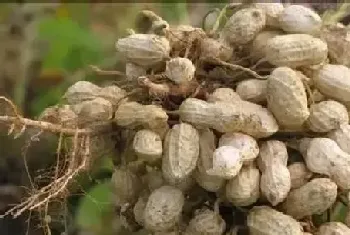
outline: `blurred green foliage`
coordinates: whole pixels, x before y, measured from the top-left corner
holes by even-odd
[[[67,17],[50,17],[40,22],[39,29],[39,38],[49,42],[49,48],[48,53],[43,63],[43,71],[52,71],[55,73],[63,73],[62,75],[73,72],[77,70],[85,67],[90,64],[97,64],[101,62],[103,58],[101,42],[88,28],[84,28],[75,21]],[[71,85],[69,79],[68,79],[57,86],[48,89],[44,88],[40,91],[38,91],[39,94],[34,100],[31,105],[31,112],[36,116],[45,108],[51,105],[58,103],[60,98],[69,85]],[[87,77],[86,80],[91,80],[92,78]]]
[[[107,235],[111,234],[112,230],[111,226],[114,218],[113,213],[114,212],[112,203],[110,182],[108,181],[93,186],[85,196],[81,198],[76,214],[76,224],[81,228],[88,231],[92,231],[96,233],[96,234]]]

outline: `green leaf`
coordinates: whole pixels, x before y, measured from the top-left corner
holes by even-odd
[[[87,29],[82,27],[75,21],[69,18],[62,18],[52,17],[43,20],[40,24],[39,29],[39,37],[49,42],[49,52],[42,67],[50,69],[55,68],[76,69],[89,63],[94,63],[102,58],[101,51],[102,53],[102,44],[96,36]]]
[[[102,44],[98,38],[90,31],[86,28],[81,27],[78,23],[71,19],[66,17],[61,18],[55,17],[51,17],[43,20],[39,25],[39,38],[48,42],[49,46],[48,54],[47,54],[43,63],[43,69],[61,70],[68,72],[73,72],[79,69],[85,68],[90,64],[99,64],[103,59],[103,51]],[[63,84],[51,89],[47,89],[40,91],[40,95],[34,101],[31,105],[32,109],[31,112],[37,115],[45,108],[58,102],[61,97],[70,84],[63,82]],[[91,80],[91,76],[88,78],[84,78]]]
[[[83,197],[80,200],[76,215],[76,222],[79,227],[83,229],[92,230],[96,232],[100,232],[105,230],[108,226],[108,218],[112,218],[111,214],[113,213],[112,199],[111,195],[112,195],[110,187],[110,181],[99,184],[95,186]]]

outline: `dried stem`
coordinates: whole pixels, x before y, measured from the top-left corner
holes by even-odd
[[[116,76],[126,76],[126,74],[122,72],[113,70],[103,70],[99,68],[100,67],[94,65],[90,65],[90,67],[95,73],[99,75]]]
[[[202,60],[208,63],[215,64],[227,67],[233,70],[241,70],[248,73],[253,76],[253,77],[258,79],[265,80],[267,79],[267,76],[262,76],[255,72],[255,71],[248,68],[246,68],[242,66],[225,62],[217,58],[213,57],[207,57]]]
[[[9,124],[17,122],[25,126],[29,126],[38,128],[44,131],[49,131],[55,133],[63,133],[67,135],[74,135],[76,132],[83,135],[96,135],[106,132],[108,131],[104,129],[102,130],[93,130],[89,128],[76,129],[70,128],[66,128],[61,125],[57,124],[53,124],[49,122],[33,120],[21,117],[4,116],[0,116],[0,122],[8,123]]]

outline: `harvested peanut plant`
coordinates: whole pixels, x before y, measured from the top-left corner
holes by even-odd
[[[65,93],[62,104],[47,108],[37,120],[29,120],[20,115],[10,100],[3,98],[10,110],[6,116],[0,116],[0,121],[9,125],[10,131],[18,136],[29,126],[58,134],[60,138],[57,155],[65,145],[69,147],[64,160],[57,163],[55,179],[52,183],[37,190],[22,203],[14,207],[6,213],[17,216],[27,210],[39,209],[55,198],[65,196],[71,180],[81,172],[87,170],[96,158],[104,141],[113,141],[117,160],[111,183],[114,204],[125,227],[133,231],[144,230],[152,234],[236,234],[244,230],[254,235],[350,234],[349,220],[314,224],[314,216],[330,213],[338,202],[346,203],[350,187],[350,128],[349,119],[350,97],[350,56],[344,48],[350,48],[350,44],[346,37],[331,37],[335,31],[340,35],[350,34],[350,28],[340,24],[328,24],[313,10],[300,5],[285,5],[278,3],[227,5],[233,12],[222,25],[224,11],[209,32],[189,25],[169,25],[164,19],[149,11],[142,11],[135,33],[117,40],[116,49],[125,61],[125,72],[107,71],[94,67],[97,74],[117,74],[123,77],[110,86],[101,87],[85,81],[76,82]],[[117,137],[110,140],[110,133]]]

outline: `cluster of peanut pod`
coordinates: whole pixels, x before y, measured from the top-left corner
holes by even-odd
[[[50,118],[69,127],[86,127],[97,121],[106,122],[111,120],[119,128],[122,145],[121,163],[117,165],[111,181],[114,193],[113,200],[122,221],[131,230],[143,229],[150,234],[164,234],[209,235],[234,234],[269,235],[304,235],[308,234],[327,235],[350,235],[350,217],[343,221],[326,222],[320,225],[312,224],[312,216],[322,214],[333,208],[340,196],[346,198],[350,187],[350,128],[349,121],[350,95],[350,42],[348,38],[350,28],[340,24],[326,26],[318,14],[305,6],[274,3],[256,3],[242,6],[232,14],[223,27],[213,35],[209,35],[202,29],[186,25],[172,26],[155,14],[145,11],[142,20],[146,26],[116,42],[116,50],[126,58],[125,80],[145,88],[151,98],[142,101],[127,97],[128,91],[116,85],[101,87],[85,81],[78,82],[69,88],[65,95],[66,105],[47,109]],[[230,65],[238,65],[237,59],[242,53],[250,56],[239,66],[247,68],[257,63],[265,63],[269,69],[266,75],[252,69],[243,79],[236,79],[241,70],[230,69]],[[221,62],[212,64],[208,73],[203,76],[204,66],[200,59],[209,57]],[[163,82],[158,82],[152,78],[161,73]],[[206,91],[205,95],[198,95],[200,90],[208,84]],[[169,109],[169,103],[173,98],[176,108]]]

